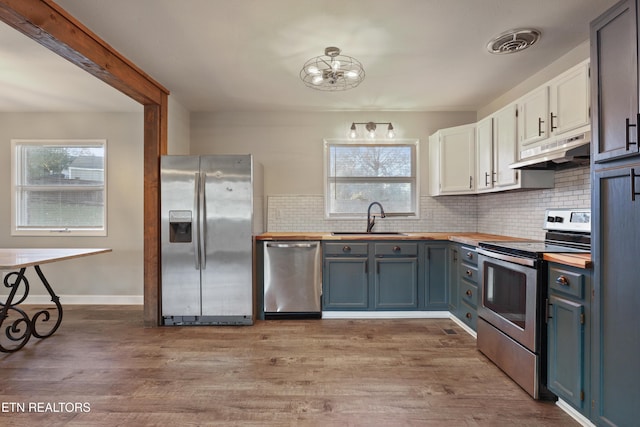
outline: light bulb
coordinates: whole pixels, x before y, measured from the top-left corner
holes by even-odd
[[[355,123],[352,123],[349,133],[349,138],[354,139],[357,137],[357,133]]]
[[[310,74],[315,75],[321,74],[320,70],[317,67],[317,66],[312,65],[307,68],[307,72]]]
[[[314,85],[318,85],[322,83],[323,79],[324,78],[320,75],[318,75],[313,77],[312,82]]]
[[[369,130],[368,134],[369,138],[375,138],[376,135],[375,130],[376,129],[373,129]]]
[[[331,67],[334,72],[339,70],[340,68],[340,61],[335,60],[331,62]]]
[[[356,71],[352,70],[349,70],[345,75],[349,78],[353,79],[357,78],[358,74]]]
[[[387,138],[392,139],[395,137],[395,132],[393,127],[391,123],[389,123],[387,134]]]

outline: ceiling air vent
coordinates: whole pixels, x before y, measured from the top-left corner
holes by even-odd
[[[497,36],[487,44],[487,48],[490,53],[497,54],[505,54],[519,52],[533,45],[540,37],[540,31],[533,29],[517,29],[508,31]]]

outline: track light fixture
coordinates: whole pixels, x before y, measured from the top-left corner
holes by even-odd
[[[388,122],[364,122],[360,123],[356,122],[353,122],[350,128],[349,134],[349,138],[356,139],[358,136],[356,125],[365,125],[366,135],[367,137],[372,139],[376,138],[376,131],[377,125],[388,125],[387,128],[386,138],[391,139],[395,138],[395,132],[392,123]]]

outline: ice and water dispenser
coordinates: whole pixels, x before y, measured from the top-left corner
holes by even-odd
[[[170,243],[192,243],[192,211],[186,210],[171,210],[169,213],[169,239]]]

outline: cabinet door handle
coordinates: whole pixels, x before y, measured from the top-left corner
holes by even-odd
[[[497,181],[497,177],[498,173],[497,172],[494,172],[492,173],[493,177],[492,182],[494,185]]]
[[[468,252],[467,251],[466,256],[468,259],[472,259],[473,258],[473,254],[472,252]]]
[[[538,122],[538,136],[542,136],[544,132],[542,128],[542,124],[545,123],[544,120],[543,121],[541,117],[539,117]]]
[[[457,254],[458,256],[458,252],[457,250],[453,250],[453,262],[456,263],[457,263],[458,259]]]
[[[345,245],[344,247],[343,245],[342,251],[345,252],[349,252],[351,251],[351,247],[347,245]]]
[[[629,118],[626,119],[626,125],[625,150],[628,151],[630,150],[630,145],[636,145],[637,150],[640,149],[640,148],[637,141],[635,142],[630,141],[630,128],[633,127],[637,127],[637,123],[640,122],[640,114],[638,114],[636,118],[636,124],[631,124]]]
[[[545,299],[545,323],[548,323],[549,319],[552,319],[550,307],[554,304],[549,303],[549,299]]]
[[[397,246],[394,246],[392,249],[393,252],[396,253],[402,252],[401,251],[401,247]]]
[[[561,275],[562,276],[557,277],[555,281],[558,284],[564,286],[568,286],[570,285],[569,281],[565,276]]]
[[[464,293],[469,297],[473,296],[471,295],[473,294],[471,290],[468,290]]]
[[[466,275],[469,277],[473,276],[472,275],[472,271],[470,270],[466,270]]]
[[[467,319],[471,319],[472,317],[471,313],[467,312],[465,315],[465,316]]]
[[[636,195],[640,195],[640,192],[636,192],[636,186],[635,182],[636,178],[640,176],[635,174],[635,168],[631,168],[630,172],[631,184],[631,200],[635,202],[635,199]]]
[[[473,187],[473,181],[472,183],[473,178],[474,177],[470,176],[469,183],[469,189],[472,189]]]
[[[554,118],[557,119],[557,115],[554,115],[552,111],[550,114],[550,131],[553,132],[556,128],[557,130],[557,126],[554,126]]]
[[[490,185],[489,181],[488,183],[489,177],[490,174],[487,172],[485,172],[485,185],[486,187]]]

